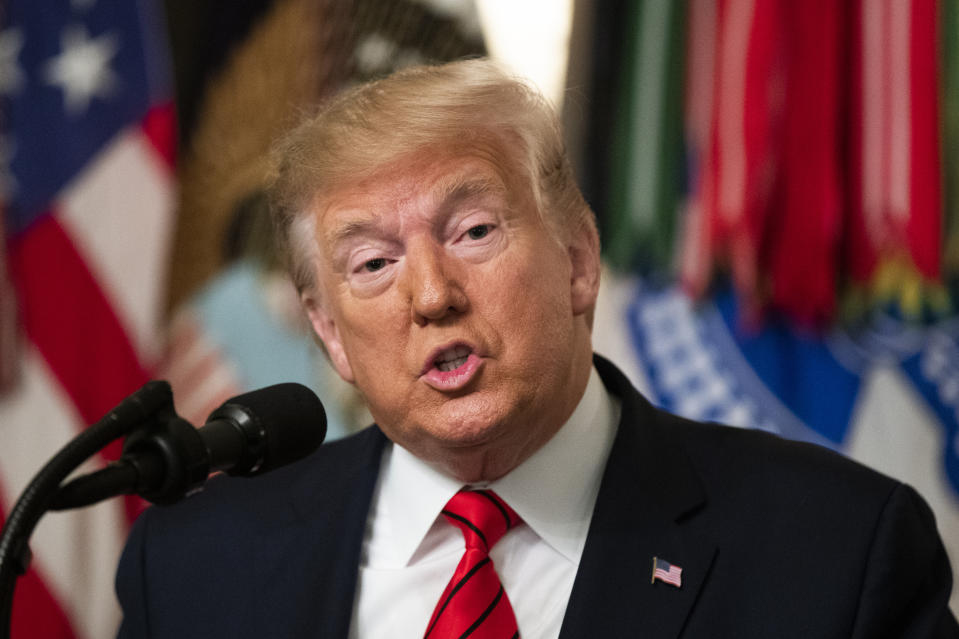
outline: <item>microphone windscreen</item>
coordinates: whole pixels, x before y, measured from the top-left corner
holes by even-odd
[[[210,415],[209,421],[228,415],[235,415],[237,411],[244,413],[264,435],[266,448],[261,465],[254,472],[258,474],[296,461],[315,451],[323,443],[327,428],[326,414],[321,402],[312,390],[298,383],[282,383],[239,395],[227,401]]]

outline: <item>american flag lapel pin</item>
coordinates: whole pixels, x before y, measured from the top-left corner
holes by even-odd
[[[658,579],[663,582],[674,586],[680,588],[682,584],[681,578],[682,574],[682,568],[669,562],[654,556],[652,563],[652,568],[651,585]]]

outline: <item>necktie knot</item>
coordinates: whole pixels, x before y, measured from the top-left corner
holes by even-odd
[[[442,512],[447,520],[462,531],[468,549],[477,549],[487,553],[502,537],[510,529],[520,522],[519,516],[497,495],[491,490],[472,490],[464,489],[452,497]]]

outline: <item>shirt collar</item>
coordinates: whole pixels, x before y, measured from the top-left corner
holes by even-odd
[[[585,543],[599,487],[618,424],[619,406],[605,389],[597,373],[593,368],[585,393],[568,421],[546,444],[509,474],[491,484],[491,488],[504,499],[543,540],[572,562],[578,563]]]
[[[606,461],[614,439],[620,407],[609,394],[593,368],[583,396],[570,418],[549,441],[513,471],[489,485],[519,514],[529,527],[547,543],[571,561],[578,563],[584,547],[592,513]],[[381,478],[381,505],[393,513],[404,513],[403,517],[390,517],[395,557],[404,564],[408,563],[447,502],[463,485],[395,444],[386,449]]]

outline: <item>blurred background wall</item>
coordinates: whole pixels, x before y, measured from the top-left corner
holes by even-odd
[[[684,0],[524,0],[236,0],[230,3],[138,0],[6,0],[0,9],[0,194],[3,204],[0,274],[0,504],[7,513],[33,474],[70,438],[151,377],[171,381],[179,414],[198,426],[226,397],[279,381],[299,381],[316,389],[331,416],[330,437],[341,437],[367,423],[365,410],[355,394],[332,374],[307,330],[271,245],[264,196],[269,142],[302,112],[341,88],[409,64],[492,54],[542,88],[561,112],[581,184],[600,221],[607,267],[594,334],[597,350],[617,362],[654,402],[683,415],[763,429],[831,447],[916,486],[932,504],[954,563],[959,560],[959,210],[956,199],[959,68],[956,64],[957,7],[951,0]],[[46,516],[34,536],[32,569],[17,588],[14,637],[110,637],[118,621],[111,580],[126,529],[144,503],[118,499],[81,511]],[[93,469],[119,453],[116,446],[86,465]]]

